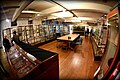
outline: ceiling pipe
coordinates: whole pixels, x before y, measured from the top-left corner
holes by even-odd
[[[33,1],[35,0],[25,0],[23,1],[19,4],[21,6],[17,9],[16,9],[14,13],[12,18],[12,22],[14,22],[18,17],[21,13],[22,11],[23,10]]]
[[[73,14],[73,17],[77,17],[77,15],[76,15],[70,10],[69,10],[65,7],[57,2],[53,0],[50,0],[53,2],[58,5],[62,7],[67,11],[68,11]]]

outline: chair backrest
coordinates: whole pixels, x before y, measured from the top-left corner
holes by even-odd
[[[80,38],[82,37],[78,38],[75,44],[82,44],[82,38]]]

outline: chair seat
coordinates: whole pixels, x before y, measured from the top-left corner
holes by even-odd
[[[62,46],[64,46],[64,47],[69,45],[66,44],[68,43],[63,43]]]
[[[83,44],[81,42],[77,42],[74,44]]]
[[[67,43],[63,43],[62,46],[62,47],[63,50],[67,50],[68,48],[68,44]]]

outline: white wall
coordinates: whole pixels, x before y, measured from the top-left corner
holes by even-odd
[[[33,19],[33,25],[37,25],[42,24],[41,20],[39,19]]]
[[[36,25],[38,25],[42,24],[42,23],[41,19],[33,19],[33,27],[34,29]]]
[[[7,28],[11,28],[11,20],[9,18],[9,22],[6,22],[6,20],[2,20],[1,23],[0,28],[1,26],[0,33],[0,48],[2,46],[3,38],[2,34],[2,30]]]
[[[10,22],[6,22],[6,20],[2,20],[4,21],[1,21],[1,28],[4,29],[12,27],[11,26],[11,20],[8,21]]]
[[[18,19],[17,22],[17,26],[24,26],[28,25],[28,19]]]

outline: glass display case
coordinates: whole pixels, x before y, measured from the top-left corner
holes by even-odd
[[[45,37],[45,41],[46,41],[50,40],[49,31],[49,25],[43,25],[44,29]]]
[[[40,29],[40,40],[41,42],[45,42],[45,29],[41,24]]]
[[[70,34],[69,33],[69,26],[68,25],[64,25],[63,30],[64,35]]]
[[[105,54],[107,55],[104,55],[108,57],[105,58],[104,56],[104,58],[103,64],[105,65],[102,65],[104,75],[105,73],[109,67],[108,63],[109,59],[114,58],[117,48],[118,44],[118,41],[119,37],[118,39],[119,33],[118,20],[118,14],[117,14],[108,19],[108,23],[111,24],[109,26],[109,30],[108,41],[107,48]]]
[[[64,27],[62,23],[60,26],[60,32],[62,37],[64,35],[63,30],[64,32]]]
[[[102,26],[101,28],[97,28],[93,34],[92,36],[91,34],[91,41],[94,55],[94,59],[95,61],[99,61],[103,58],[102,57],[104,54],[105,47],[107,38],[107,33],[108,29],[107,26]]]
[[[116,72],[117,68],[116,67],[117,65],[120,60],[120,55],[119,53],[120,49],[119,51],[120,47],[119,49],[120,42],[119,44],[120,39],[119,41],[120,37],[119,39],[120,33],[119,35],[120,31],[120,25],[119,21],[120,17],[119,14],[120,16],[120,7],[117,7],[109,13],[107,14],[108,28],[107,41],[106,41],[107,43],[105,47],[104,56],[103,55],[101,63],[99,67],[100,68],[97,74],[97,75],[94,76],[98,79],[97,80],[101,79],[99,77],[100,75],[102,80],[109,80],[111,78],[117,78],[117,76],[113,76],[115,70]],[[112,76],[114,77],[111,77]]]
[[[39,64],[34,61],[36,60],[34,56],[34,60],[33,60],[29,58],[28,58],[27,54],[30,54],[28,53],[27,53],[18,46],[16,45],[15,45],[11,47],[9,53],[6,55],[8,55],[8,59],[12,70],[16,75],[18,79],[23,77],[33,70],[33,69]]]
[[[17,30],[19,37],[20,41],[22,41],[27,43],[27,39],[26,34],[27,36],[26,31],[26,30],[25,26],[19,26],[18,25]]]
[[[26,43],[28,43],[32,45],[36,45],[40,43],[46,42],[51,40],[56,39],[56,30],[57,26],[61,28],[59,29],[62,37],[63,33],[65,34],[69,34],[69,27],[68,26],[64,26],[63,24],[60,25],[56,23],[53,23],[52,20],[50,24],[49,25],[49,20],[47,24],[46,24],[44,20],[42,25],[34,25],[33,27],[33,24],[31,24],[24,26],[19,26],[18,25],[17,30],[20,40]]]
[[[36,44],[40,43],[40,39],[41,41],[40,36],[40,25],[35,25],[34,27],[34,31],[35,43]]]
[[[27,26],[26,27],[26,34],[28,43],[32,44],[36,43],[35,42],[34,32],[33,25],[29,25]]]
[[[54,30],[53,25],[49,25],[49,38],[52,39],[54,38]]]
[[[17,31],[19,35],[20,40],[26,43],[28,43],[32,45],[38,44],[43,42],[51,40],[56,38],[56,28],[55,30],[56,27],[52,25],[36,25],[33,27],[32,23],[31,25],[23,26],[19,26],[17,27]]]

